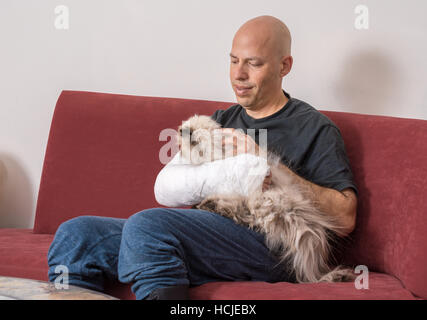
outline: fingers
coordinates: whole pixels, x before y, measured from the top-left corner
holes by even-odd
[[[272,177],[271,170],[268,175],[266,175],[264,180],[263,183],[262,190],[263,192],[270,188],[270,187],[272,183]]]
[[[230,155],[235,156],[246,152],[245,142],[243,137],[235,132],[234,133],[229,130],[223,135],[222,144],[229,153]]]
[[[263,192],[269,189],[271,185],[272,184],[264,183],[263,182],[262,190]]]
[[[239,130],[232,128],[224,128],[220,130],[223,137],[222,144],[223,146],[227,146],[231,145],[233,148],[233,155],[245,153],[257,154],[257,145],[255,141],[249,136]]]
[[[268,186],[271,185],[272,181],[270,180],[272,179],[267,177],[264,181],[263,184],[268,185]]]

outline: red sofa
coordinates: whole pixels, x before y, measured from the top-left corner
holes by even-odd
[[[56,104],[46,150],[37,203],[34,229],[0,229],[0,275],[47,280],[47,252],[57,227],[64,221],[80,215],[93,215],[125,218],[146,208],[161,207],[155,200],[153,188],[156,176],[163,166],[158,157],[160,148],[167,142],[158,140],[160,131],[165,128],[176,128],[180,121],[196,113],[210,115],[217,109],[225,109],[233,103],[169,98],[147,97],[63,90]],[[190,289],[192,299],[427,299],[427,202],[424,198],[427,194],[427,121],[341,112],[321,111],[340,127],[360,195],[358,209],[357,225],[342,256],[343,261],[350,265],[366,265],[369,269],[369,289],[356,289],[354,283],[306,284],[251,282],[212,282]],[[106,292],[122,299],[135,299],[128,284],[110,283]]]

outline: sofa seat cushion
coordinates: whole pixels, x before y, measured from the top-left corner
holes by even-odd
[[[191,299],[215,300],[219,299],[228,300],[366,300],[388,299],[397,300],[416,299],[409,290],[405,289],[399,280],[389,275],[381,273],[369,272],[369,289],[355,289],[354,282],[336,283],[298,284],[283,282],[274,283],[258,282],[217,282],[207,283],[192,289],[191,294]]]
[[[256,282],[210,282],[191,289],[190,294],[191,299],[206,299],[239,300],[243,299],[256,300],[318,299],[414,299],[413,295],[408,290],[404,288],[399,280],[386,274],[369,272],[369,289],[357,290],[352,282],[347,283],[295,284],[283,282],[276,283]],[[31,229],[0,229],[0,275],[4,276],[19,277],[47,281],[48,277],[47,253],[54,236],[49,234],[34,234]],[[130,290],[130,286],[118,283],[111,283],[106,285],[106,293],[122,299],[136,299]]]
[[[6,276],[26,278],[46,281],[48,280],[47,269],[48,271],[47,258],[47,253],[54,236],[50,234],[34,234],[32,229],[0,229],[0,276]]]

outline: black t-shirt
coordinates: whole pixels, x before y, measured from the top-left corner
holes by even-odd
[[[259,134],[258,129],[267,129],[267,149],[273,151],[281,157],[282,162],[297,174],[307,180],[324,187],[332,188],[339,191],[349,187],[353,188],[358,196],[358,190],[353,180],[353,176],[340,130],[329,118],[305,102],[292,97],[287,92],[283,91],[289,100],[285,106],[270,116],[258,119],[252,118],[240,104],[231,105],[227,110],[218,110],[210,117],[226,128],[242,129],[244,133],[250,134],[246,129],[253,129],[251,134],[255,133],[255,142],[259,143]]]

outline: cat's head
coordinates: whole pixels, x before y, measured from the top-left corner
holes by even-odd
[[[211,142],[213,130],[221,128],[221,126],[209,116],[201,115],[194,115],[182,123],[178,128],[177,141],[183,157],[189,160],[194,164],[198,164],[207,161],[206,157],[207,153],[213,150],[207,150],[207,148],[211,148],[212,144],[207,141]]]

